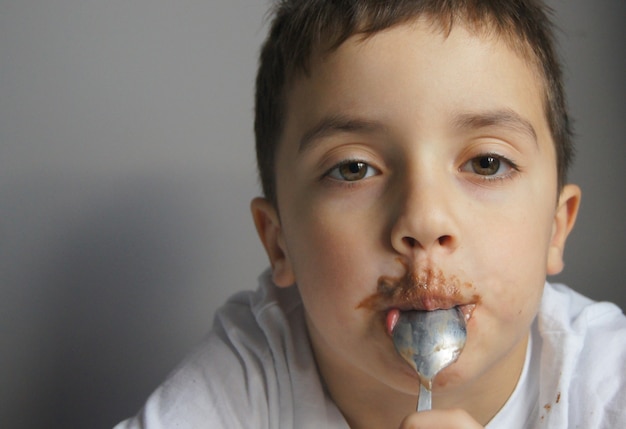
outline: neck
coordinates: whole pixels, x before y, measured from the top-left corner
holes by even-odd
[[[359,371],[349,367],[339,371],[343,376],[337,377],[337,372],[321,363],[319,367],[322,378],[331,382],[325,382],[329,394],[343,415],[351,429],[369,429],[385,427],[399,427],[403,419],[409,414],[415,411],[417,400],[416,396],[399,392],[365,373],[355,374]]]

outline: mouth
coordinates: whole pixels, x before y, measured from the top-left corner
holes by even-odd
[[[415,273],[408,269],[402,277],[381,276],[378,281],[376,292],[365,298],[357,307],[368,309],[381,314],[383,318],[387,333],[391,335],[391,333],[402,311],[430,311],[458,307],[465,316],[466,322],[470,320],[477,305],[480,301],[480,296],[475,293],[475,288],[471,282],[465,282],[453,275],[444,275],[443,271],[430,268]]]

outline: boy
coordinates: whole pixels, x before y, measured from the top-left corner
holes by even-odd
[[[151,396],[140,416],[117,427],[332,428],[535,428],[615,428],[626,424],[626,320],[617,306],[588,300],[564,286],[545,283],[546,276],[561,271],[564,245],[577,215],[581,190],[565,181],[572,151],[561,78],[545,8],[536,0],[483,1],[375,0],[287,0],[277,6],[271,31],[262,51],[257,86],[255,126],[259,167],[265,197],[252,201],[252,215],[272,268],[261,277],[258,291],[237,294],[217,314],[214,327],[204,344]],[[391,338],[394,313],[409,310],[432,310],[459,306],[467,320],[467,343],[457,362],[437,375],[433,384],[433,411],[414,412],[420,384],[416,373],[395,350]]]

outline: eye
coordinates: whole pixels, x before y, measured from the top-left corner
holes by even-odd
[[[500,169],[501,164],[500,159],[493,156],[482,156],[471,160],[472,168],[475,173],[482,175],[487,175],[489,176],[497,174]]]
[[[461,169],[462,171],[474,173],[481,176],[485,176],[485,178],[499,178],[506,177],[511,174],[512,171],[517,170],[516,166],[509,160],[501,156],[493,154],[486,154],[470,159]]]
[[[361,161],[355,161],[351,160],[349,161],[345,161],[332,168],[327,174],[327,176],[336,180],[353,182],[367,178],[372,176],[378,174],[378,170],[366,163]]]

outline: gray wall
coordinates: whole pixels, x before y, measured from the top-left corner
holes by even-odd
[[[208,329],[215,308],[235,290],[252,287],[266,260],[249,218],[248,201],[257,194],[252,135],[252,96],[257,50],[265,32],[266,0],[18,0],[0,1],[0,427],[78,427],[105,428],[138,410],[145,398]],[[553,0],[560,21],[562,51],[568,64],[567,85],[578,136],[578,158],[572,177],[584,190],[583,210],[567,251],[567,271],[558,278],[597,299],[611,299],[626,308],[621,280],[626,275],[625,204],[626,66],[624,54],[626,3],[618,0]]]

